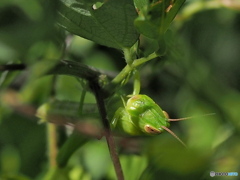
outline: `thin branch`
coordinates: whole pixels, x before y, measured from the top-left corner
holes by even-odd
[[[65,60],[63,60],[56,66],[47,74],[66,75],[68,75],[77,77],[85,79],[89,82],[89,86],[92,91],[94,94],[97,102],[98,108],[101,118],[105,133],[106,139],[108,146],[109,150],[118,180],[124,180],[124,178],[119,158],[116,150],[116,146],[112,135],[109,122],[107,118],[107,114],[104,101],[105,94],[104,90],[100,87],[99,82],[101,77],[101,73],[93,68],[77,62]]]
[[[122,168],[120,162],[119,157],[117,153],[116,147],[111,131],[109,122],[107,118],[107,114],[101,88],[97,82],[90,82],[90,86],[93,92],[94,92],[98,107],[101,117],[105,132],[105,135],[109,150],[110,154],[114,167],[118,180],[124,180],[124,178]]]
[[[6,65],[0,65],[0,71],[15,71],[22,70],[26,69],[26,65],[24,64],[10,64]]]
[[[52,69],[48,72],[48,74],[63,75],[67,75],[74,76],[80,78],[87,79],[85,80],[92,81],[98,79],[101,74],[100,72],[99,72],[95,69],[86,65],[82,64],[78,62],[66,60],[63,60]]]

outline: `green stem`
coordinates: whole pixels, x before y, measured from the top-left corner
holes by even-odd
[[[141,85],[140,80],[140,76],[138,70],[134,70],[134,88],[133,95],[138,95],[140,92]]]
[[[56,129],[56,125],[49,123],[47,123],[47,133],[48,149],[48,153],[49,165],[50,169],[52,169],[56,167],[57,165],[56,161],[57,151],[57,138]]]
[[[50,169],[56,168],[57,164],[56,160],[58,148],[57,143],[57,131],[56,126],[55,124],[47,123],[47,131],[48,153],[49,165]],[[55,74],[52,79],[51,95],[51,96],[53,100],[56,94],[56,85],[57,77]]]
[[[125,58],[127,64],[131,65],[133,61],[132,56],[132,55],[129,48],[124,48],[123,50],[124,54],[124,58]]]
[[[86,92],[86,88],[84,82],[80,80],[80,82],[82,86],[83,89],[82,89],[79,105],[79,115],[82,115],[83,111],[83,107],[86,94],[87,90]]]
[[[131,66],[127,64],[123,69],[112,81],[113,84],[120,84],[127,76],[133,69],[153,59],[159,56],[154,52],[155,53],[150,54],[148,57],[144,57],[139,59],[134,60],[132,64],[131,65]]]

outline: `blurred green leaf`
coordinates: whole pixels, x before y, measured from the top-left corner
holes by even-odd
[[[181,144],[177,145],[175,143],[177,142],[172,138],[167,138],[169,134],[165,134],[165,136],[163,137],[154,138],[147,143],[148,148],[146,148],[149,158],[149,162],[148,167],[142,175],[140,179],[143,180],[145,179],[154,180],[158,177],[160,177],[164,179],[168,178],[169,179],[180,179],[178,180],[187,179],[199,179],[205,171],[210,160],[209,158],[212,153],[211,151],[206,151],[198,152],[191,148],[187,149],[181,146]],[[184,165],[181,164],[184,162]]]
[[[8,55],[4,54],[0,55],[0,59],[3,61],[16,61],[20,58],[24,57],[27,53],[29,48],[35,43],[40,40],[52,39],[53,36],[55,12],[54,9],[54,2],[43,2],[40,0],[29,2],[25,0],[15,1],[14,0],[6,1],[4,0],[0,6],[0,36],[1,46],[10,52]],[[25,59],[20,59],[23,60],[28,61]]]
[[[0,156],[1,161],[2,173],[9,174],[17,174],[19,171],[20,162],[19,153],[16,148],[9,146],[4,146],[2,150]]]
[[[70,32],[91,40],[95,42],[106,46],[113,47],[119,49],[126,47],[131,47],[137,40],[139,36],[134,27],[133,22],[137,15],[135,8],[133,4],[132,0],[120,0],[122,1],[115,0],[111,0],[104,3],[100,8],[94,9],[94,2],[86,0],[77,1],[71,0],[61,0],[61,5],[59,9],[59,16],[58,21],[60,26],[61,26]]]
[[[77,132],[73,132],[71,135],[60,149],[57,156],[57,162],[59,167],[65,167],[69,159],[75,151],[83,145],[88,141],[88,138],[81,135]]]
[[[134,3],[137,9],[140,10],[147,6],[149,4],[149,0],[134,0]]]
[[[70,169],[66,168],[67,169],[61,168],[51,168],[48,172],[44,177],[40,177],[39,180],[43,179],[46,180],[56,180],[54,179],[63,180],[71,180],[69,176],[69,173]]]
[[[146,167],[147,165],[147,157],[143,155],[134,155],[129,154],[131,155],[120,155],[120,159],[122,164],[123,170],[125,177],[126,180],[128,180],[139,179],[142,173]]]
[[[27,103],[31,102],[32,103],[36,103],[40,105],[41,104],[45,101],[46,101],[47,97],[49,97],[51,90],[51,86],[49,86],[49,83],[52,82],[52,77],[48,76],[48,77],[39,78],[39,80],[37,81],[29,81],[23,89],[22,87],[21,94],[21,100],[23,100],[23,102],[27,102]],[[43,85],[46,88],[42,89]]]
[[[91,174],[93,179],[101,179],[105,175],[108,170],[112,165],[111,163],[111,159],[109,153],[107,145],[104,139],[102,140],[95,140],[90,143],[85,144],[83,148],[79,151],[81,151],[81,154],[82,164],[85,170],[90,174]],[[104,161],[104,166],[103,164]],[[97,152],[96,150],[97,148]]]

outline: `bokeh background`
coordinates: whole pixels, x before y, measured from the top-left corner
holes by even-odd
[[[240,6],[238,1],[207,1],[193,0],[187,2],[175,19],[168,33],[166,55],[146,63],[140,70],[142,86],[141,93],[146,94],[156,101],[172,118],[195,116],[190,120],[173,122],[170,127],[188,146],[187,150],[182,147],[180,143],[169,134],[164,133],[156,137],[142,138],[117,139],[123,169],[126,179],[132,180],[137,179],[210,179],[209,171],[222,172],[240,172],[240,145],[239,141],[240,133],[240,31]],[[48,165],[47,148],[48,138],[46,124],[38,124],[38,118],[34,116],[34,110],[50,99],[53,81],[51,76],[41,77],[48,69],[62,58],[78,61],[116,75],[125,65],[122,52],[114,49],[101,46],[82,38],[68,34],[55,25],[56,12],[55,1],[50,2],[41,0],[27,1],[1,0],[0,5],[0,64],[25,63],[28,69],[24,71],[0,71],[0,179],[47,179],[50,170]],[[74,153],[66,168],[58,169],[54,179],[84,179],[116,179],[111,162],[105,140],[98,140],[92,139]],[[55,97],[61,100],[73,100],[80,99],[81,86],[76,78],[61,76],[57,78]],[[85,103],[94,103],[94,96],[88,92]],[[153,47],[147,42],[140,47],[146,52]],[[133,86],[130,82],[125,89],[125,94],[130,94]],[[202,116],[210,113],[215,113],[214,115]],[[239,180],[239,176],[230,178]],[[226,179],[226,177],[217,177],[217,179]],[[62,46],[66,41],[66,47]]]

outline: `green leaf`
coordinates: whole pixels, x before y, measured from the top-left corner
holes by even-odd
[[[134,3],[137,9],[140,10],[149,4],[149,0],[134,0]]]
[[[69,159],[76,150],[83,145],[88,141],[88,138],[84,136],[83,136],[77,132],[73,132],[66,142],[64,144],[60,149],[57,156],[57,163],[59,167],[65,167]]]
[[[98,5],[96,10],[94,5],[94,1],[82,0],[74,1],[76,0],[60,0],[60,4],[58,21],[59,25],[66,29],[68,31],[72,33],[93,41],[100,44],[111,47],[119,49],[126,47],[131,47],[137,40],[139,35],[136,30],[134,26],[134,20],[137,16],[137,14],[132,0],[109,0],[101,6]]]
[[[165,0],[161,2],[149,5],[149,7],[145,6],[147,5],[141,7],[139,14],[140,13],[138,18],[136,19],[134,23],[136,27],[139,32],[147,37],[154,39],[161,39],[161,36],[166,32],[177,13],[185,1],[186,0],[178,0],[173,3],[172,4],[172,0]]]

